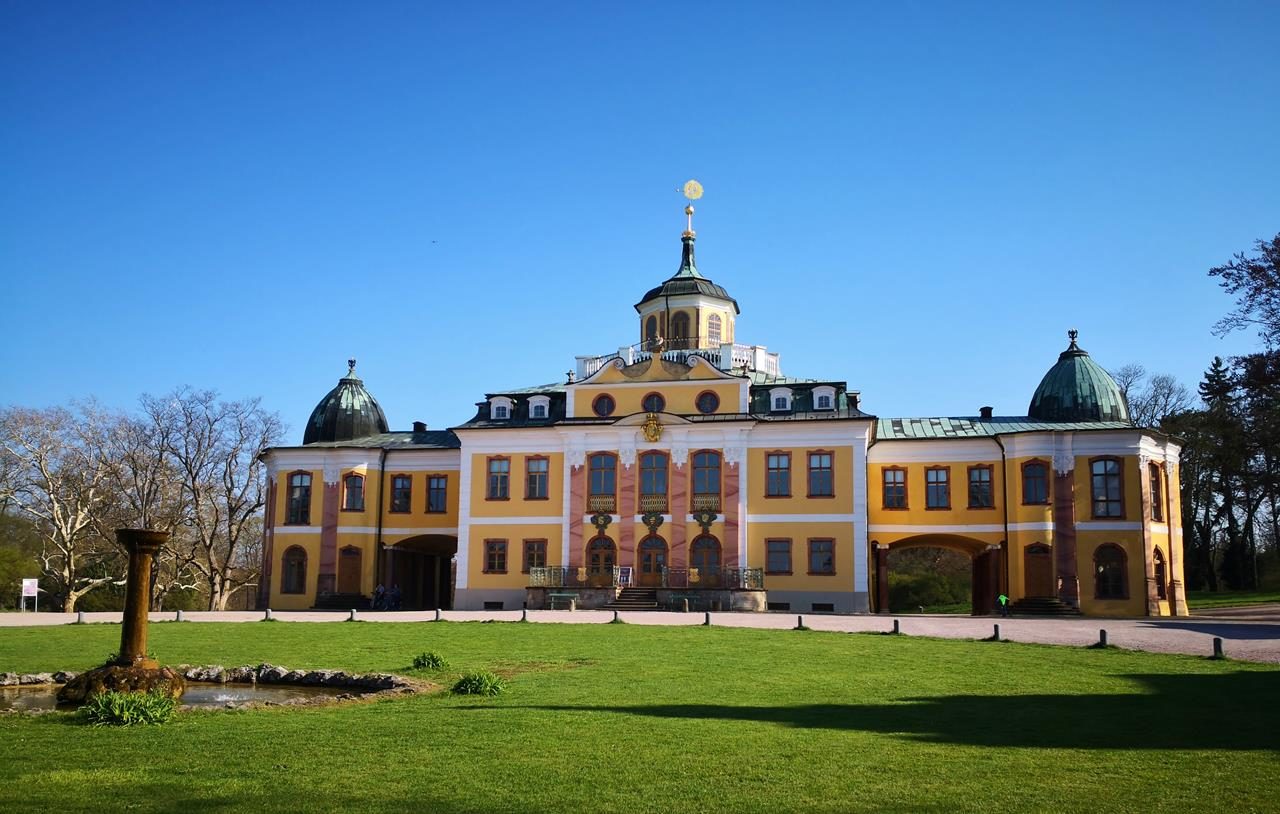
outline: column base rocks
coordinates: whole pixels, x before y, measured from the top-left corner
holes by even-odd
[[[181,673],[169,667],[150,667],[112,664],[86,671],[67,682],[58,693],[58,703],[82,703],[99,694],[110,691],[121,692],[159,692],[176,699],[180,698],[186,687],[186,681]]]

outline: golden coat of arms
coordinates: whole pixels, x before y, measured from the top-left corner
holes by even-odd
[[[661,439],[663,428],[656,413],[648,413],[643,426],[643,433],[647,442],[652,443],[656,443]]]

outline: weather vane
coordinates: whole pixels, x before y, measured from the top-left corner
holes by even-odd
[[[704,190],[698,181],[691,179],[684,184],[682,190],[683,194],[689,202],[685,209],[687,217],[687,229],[685,234],[690,235],[694,234],[692,227],[692,217],[694,212],[694,208],[692,202],[701,198]]]

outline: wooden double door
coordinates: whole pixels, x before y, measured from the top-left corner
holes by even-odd
[[[663,573],[667,565],[668,551],[667,544],[660,538],[651,536],[642,541],[639,547],[639,571],[637,577],[637,583],[642,586],[649,587],[661,587]]]

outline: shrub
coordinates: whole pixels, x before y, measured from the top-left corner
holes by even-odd
[[[168,721],[176,711],[177,701],[169,695],[159,692],[135,693],[108,691],[93,696],[81,707],[80,714],[91,724],[98,726],[112,725],[119,726],[129,726],[141,724],[160,724]]]
[[[505,681],[494,673],[484,671],[463,675],[455,684],[452,689],[453,694],[466,695],[474,695],[495,696],[501,694],[506,688]]]
[[[413,661],[413,668],[418,669],[441,670],[448,668],[448,663],[443,656],[433,651],[429,651],[416,656]]]

